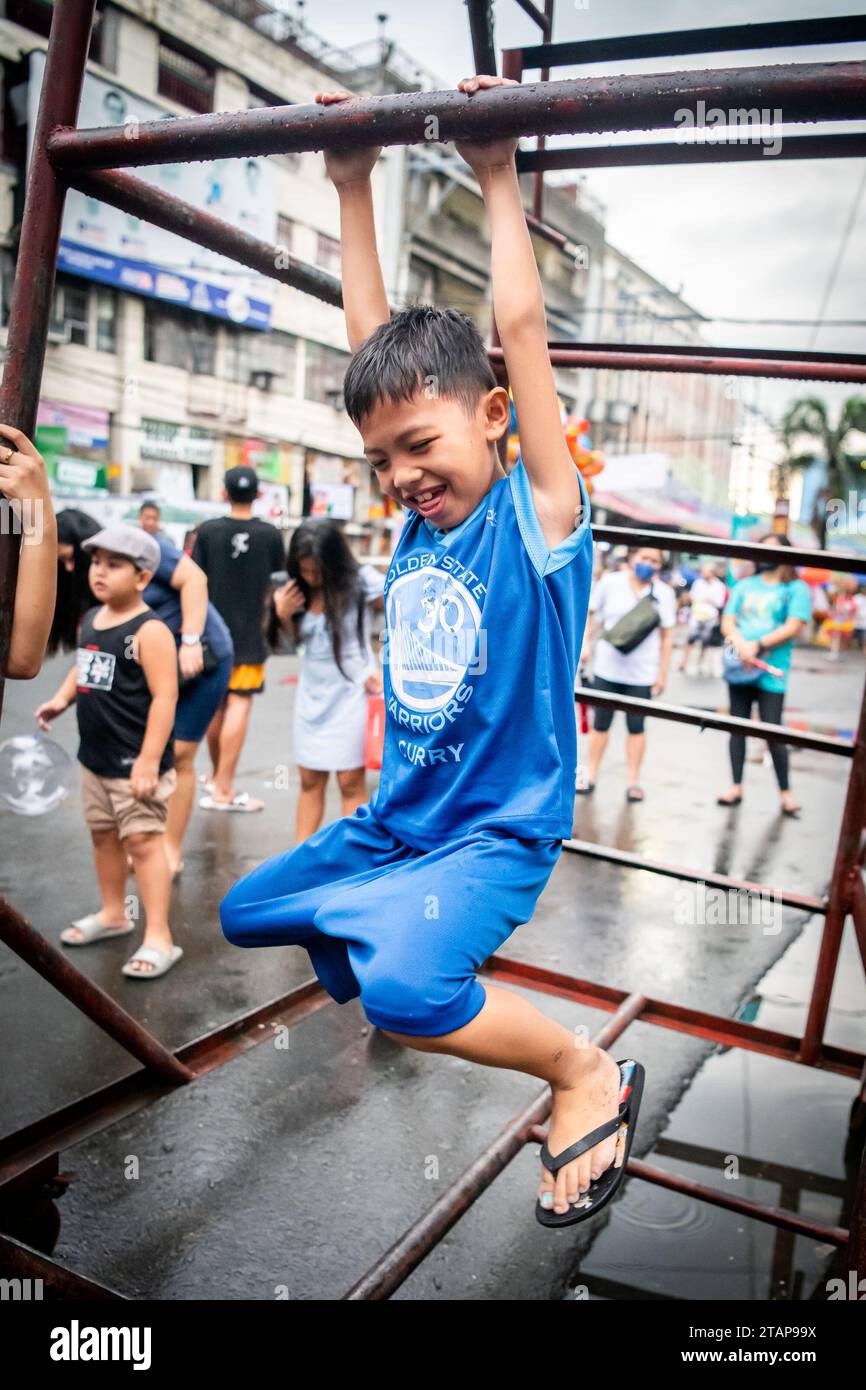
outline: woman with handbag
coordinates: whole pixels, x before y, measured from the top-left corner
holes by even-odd
[[[665,688],[671,659],[673,632],[676,621],[676,597],[671,587],[657,578],[665,562],[661,550],[646,546],[630,552],[626,569],[605,574],[595,587],[590,600],[585,649],[597,637],[593,665],[593,689],[644,699],[659,696]],[[627,801],[636,802],[645,799],[638,778],[646,747],[645,716],[637,712],[627,712]],[[608,741],[614,710],[595,707],[590,740],[588,783],[575,789],[582,794],[592,792]]]
[[[726,640],[723,674],[729,685],[731,716],[750,719],[753,705],[757,702],[760,721],[781,725],[787,682],[791,667],[793,642],[811,618],[811,599],[807,585],[797,577],[794,567],[769,559],[758,563],[755,575],[736,582],[722,616],[722,633]],[[789,788],[788,746],[775,740],[769,746],[779,788],[783,815],[796,816],[801,808]],[[742,782],[746,745],[746,735],[736,734],[730,737],[730,756],[734,783],[727,794],[716,799],[720,805],[735,806],[742,802]],[[790,546],[789,538],[770,532],[759,541],[765,546]]]

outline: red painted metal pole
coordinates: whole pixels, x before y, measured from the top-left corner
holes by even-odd
[[[14,284],[11,299],[4,373],[0,394],[0,420],[22,430],[30,438],[34,433],[55,275],[58,242],[66,189],[47,159],[46,144],[49,131],[59,124],[73,124],[77,119],[95,0],[57,0],[52,21],[38,112],[34,132]],[[19,562],[20,537],[3,527],[0,536],[0,714],[2,706]]]
[[[866,383],[866,367],[860,363],[832,362],[812,360],[807,356],[797,360],[781,357],[750,357],[746,349],[742,357],[716,356],[712,348],[688,354],[663,350],[640,352],[616,349],[550,347],[550,362],[554,366],[606,368],[620,370],[638,370],[746,376],[759,376],[801,380],[817,380]],[[502,348],[492,347],[488,352],[493,364],[500,360]]]
[[[161,163],[317,150],[333,145],[409,144],[430,142],[432,128],[437,143],[511,136],[674,128],[677,111],[705,107],[782,109],[786,122],[861,119],[866,105],[866,63],[826,63],[588,78],[497,88],[470,96],[456,91],[389,94],[326,107],[317,104],[274,107],[140,123],[137,127],[56,130],[48,142],[49,156],[59,170],[132,167]]]
[[[866,686],[864,686],[851,769],[828,897],[828,903],[809,1011],[801,1049],[802,1060],[811,1063],[820,1051],[837,964],[846,915],[856,909],[859,913],[862,897],[855,903],[855,884],[859,884],[862,893],[861,871],[859,861],[866,797]]]

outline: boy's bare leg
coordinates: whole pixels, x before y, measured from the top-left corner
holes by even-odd
[[[102,901],[101,909],[95,915],[104,926],[122,928],[129,926],[125,910],[126,873],[126,857],[115,828],[91,831],[94,860]],[[70,934],[81,940],[82,932],[78,927],[69,929]]]
[[[206,740],[212,767],[211,781],[215,778],[219,761],[219,744],[225,710],[225,701],[217,710],[213,716],[206,732]]]
[[[235,772],[248,731],[253,697],[229,692],[224,710],[219,740],[218,759],[213,785],[213,796],[215,801],[230,802],[235,794]]]
[[[589,745],[589,758],[588,779],[589,783],[596,783],[600,766],[609,738],[609,732],[597,730],[593,728],[590,732]]]
[[[418,1050],[447,1053],[483,1064],[522,1071],[548,1081],[554,1095],[547,1147],[554,1156],[618,1113],[620,1072],[612,1056],[553,1021],[516,993],[485,983],[486,1005],[467,1025],[450,1033],[426,1038],[383,1030],[401,1044]],[[616,1138],[614,1134],[558,1171],[555,1176],[543,1169],[538,1196],[554,1212],[565,1213],[570,1203],[610,1166],[615,1156]]]
[[[300,843],[308,838],[321,826],[324,815],[326,787],[329,775],[327,771],[316,770],[299,767],[301,785],[296,812],[296,842]]]
[[[175,872],[180,866],[184,837],[191,813],[196,790],[195,758],[198,747],[196,742],[174,739],[175,766],[177,775],[175,788],[168,800],[168,809],[165,836],[165,848],[171,872]]]
[[[168,921],[171,875],[163,831],[132,833],[125,840],[126,847],[134,863],[136,876],[146,917],[143,945],[170,952],[173,943]],[[132,968],[143,974],[149,973],[155,968],[150,962],[136,961]]]

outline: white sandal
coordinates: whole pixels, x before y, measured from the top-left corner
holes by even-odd
[[[204,809],[231,812],[253,813],[264,809],[264,803],[251,798],[248,792],[236,793],[231,802],[217,802],[211,794],[199,798],[199,806]]]
[[[61,940],[65,945],[77,946],[89,944],[112,937],[120,937],[130,933],[134,930],[134,924],[128,921],[125,927],[109,927],[100,922],[96,913],[91,913],[72,922],[71,927],[63,930],[60,935]],[[68,935],[72,928],[77,928],[81,934],[78,938]]]
[[[183,950],[179,946],[173,945],[170,952],[157,948],[145,946],[139,947],[122,968],[122,973],[130,978],[145,979],[154,979],[166,973],[183,955]],[[148,971],[138,971],[134,969],[132,963],[137,960],[150,963],[156,968]]]

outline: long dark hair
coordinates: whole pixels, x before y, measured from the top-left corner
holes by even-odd
[[[363,650],[365,640],[364,623],[366,601],[360,577],[360,568],[338,524],[327,518],[304,520],[296,529],[289,543],[287,565],[289,576],[297,583],[308,605],[312,591],[301,576],[300,561],[309,556],[315,560],[321,573],[325,615],[331,638],[335,662],[342,675],[349,679],[341,664],[342,647],[341,636],[342,621],[346,613],[354,608],[356,615],[358,642]],[[298,638],[303,612],[293,616],[296,641]]]
[[[58,544],[72,544],[74,567],[70,573],[59,559],[57,593],[54,616],[46,648],[47,654],[52,656],[60,652],[70,652],[76,648],[79,625],[83,614],[97,602],[89,586],[90,555],[81,549],[82,542],[102,529],[101,524],[88,514],[76,508],[65,508],[56,514]]]
[[[758,543],[765,544],[775,540],[780,547],[791,547],[791,540],[786,534],[770,531],[765,533],[758,538]],[[779,564],[772,567],[780,570],[780,583],[790,583],[797,577],[796,566],[786,565],[780,556]]]

